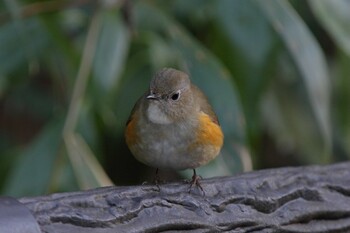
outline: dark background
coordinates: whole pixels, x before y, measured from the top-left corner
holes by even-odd
[[[11,0],[0,2],[0,191],[1,195],[27,196],[91,188],[111,184],[122,185],[139,184],[153,178],[154,170],[139,163],[132,157],[125,144],[123,134],[126,120],[137,98],[145,91],[154,72],[163,67],[173,67],[188,72],[192,80],[206,93],[218,116],[225,135],[225,144],[219,157],[208,165],[197,170],[204,177],[227,175],[255,169],[313,164],[325,164],[350,159],[350,65],[350,2],[345,0],[293,0],[231,0],[124,1],[55,0],[51,1]],[[191,171],[179,172],[160,171],[164,179],[171,180],[191,176]]]

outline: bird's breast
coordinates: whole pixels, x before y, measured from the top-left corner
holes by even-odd
[[[132,121],[128,124],[126,133],[128,145],[136,159],[150,166],[158,168],[168,168],[178,170],[197,167],[207,163],[216,157],[219,153],[223,143],[223,135],[220,126],[211,120],[207,114],[200,112],[198,116],[193,119],[189,119],[183,122],[168,124],[155,124],[151,122],[145,117]]]

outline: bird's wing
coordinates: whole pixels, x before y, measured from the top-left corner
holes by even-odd
[[[191,88],[194,94],[197,98],[196,100],[200,107],[200,110],[204,113],[208,115],[212,121],[218,125],[220,125],[217,117],[210,104],[209,103],[207,98],[201,90],[196,86],[192,84]]]
[[[146,95],[146,93],[140,97],[135,104],[132,110],[131,111],[130,115],[126,123],[126,125],[128,125],[132,119],[133,119],[136,112],[139,111],[140,111],[140,106]]]

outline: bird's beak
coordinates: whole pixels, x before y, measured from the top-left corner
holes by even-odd
[[[152,93],[152,94],[147,95],[146,98],[149,99],[158,100],[159,98],[160,97],[156,95]]]

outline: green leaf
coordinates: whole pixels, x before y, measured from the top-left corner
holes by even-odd
[[[102,17],[101,34],[97,45],[93,67],[93,79],[96,84],[101,88],[101,93],[109,92],[111,88],[115,86],[119,79],[120,75],[123,70],[129,46],[130,38],[128,29],[124,26],[118,14],[114,11],[107,12],[102,13]]]
[[[330,113],[330,86],[327,65],[324,55],[319,45],[306,26],[287,1],[275,0],[268,0],[264,1],[256,0],[255,1],[265,13],[276,31],[280,36],[291,54],[305,84],[309,99],[324,142],[324,152],[329,153],[331,146],[331,136]]]
[[[334,100],[332,106],[332,111],[334,118],[335,128],[334,132],[335,144],[336,149],[334,155],[338,160],[344,160],[344,157],[350,158],[350,104],[350,65],[350,56],[348,56],[344,53],[339,52],[336,58],[336,62],[334,62],[333,73],[334,81],[333,79],[334,90],[333,94],[334,96]]]
[[[272,137],[277,150],[281,152],[281,157],[274,159],[283,163],[293,162],[297,161],[303,164],[323,164],[331,162],[331,154],[326,152],[323,146],[324,140],[322,136],[319,132],[319,127],[309,103],[306,101],[308,98],[302,79],[299,78],[298,71],[294,65],[292,60],[287,51],[282,51],[277,61],[275,73],[271,74],[274,78],[274,82],[270,82],[270,85],[266,92],[262,101],[262,113],[264,125],[267,134]]]
[[[79,185],[83,189],[88,189],[105,186],[110,186],[114,184],[109,178],[103,169],[88,145],[82,137],[78,134],[72,134],[66,135],[65,142],[66,142],[67,152],[71,162],[74,173]]]
[[[44,29],[40,22],[37,18],[32,18],[27,20],[19,21],[13,21],[8,23],[0,28],[0,75],[7,75],[11,73],[15,72],[22,68],[28,68],[24,65],[27,65],[31,59],[36,58],[41,54],[48,45],[48,39],[47,35],[43,29]]]
[[[261,9],[251,0],[244,1],[238,0],[221,0],[216,2],[217,6],[212,8],[215,14],[212,20],[210,33],[207,34],[208,45],[217,56],[226,66],[232,74],[238,90],[247,122],[247,133],[252,145],[256,144],[257,140],[260,136],[262,126],[261,125],[259,108],[265,89],[271,78],[270,74],[273,59],[276,53],[276,35],[274,34],[269,22],[266,18]],[[257,150],[256,153],[261,153]]]
[[[14,197],[41,195],[45,194],[49,186],[50,181],[52,177],[53,168],[58,151],[61,144],[61,135],[63,123],[62,119],[58,120],[55,120],[46,125],[46,126],[33,142],[28,147],[18,159],[16,166],[12,168],[4,187],[3,192],[5,195],[16,196]]]
[[[222,32],[228,38],[230,47],[228,48],[231,53],[228,54],[238,57],[235,59],[230,58],[233,62],[239,58],[243,59],[254,70],[249,74],[250,78],[246,86],[252,86],[248,83],[254,81],[253,76],[257,70],[260,75],[264,67],[268,56],[273,45],[274,39],[269,23],[264,15],[254,2],[249,0],[248,1],[234,0],[223,0],[218,2],[216,10],[215,8],[216,17],[215,19]],[[232,47],[234,47],[235,52],[238,52],[238,55],[233,54]],[[260,84],[255,84],[255,88],[261,86]],[[256,82],[259,82],[262,78],[257,78]],[[233,66],[237,69],[241,68],[236,65]]]
[[[338,46],[350,57],[350,13],[349,15],[350,9],[350,2],[346,0],[331,0],[333,1],[325,0],[309,0],[310,5],[315,15],[337,43]]]
[[[66,154],[64,150],[60,150],[58,157],[55,164],[53,173],[52,174],[52,178],[50,182],[50,185],[48,189],[48,193],[63,192],[70,192],[75,190],[79,190],[79,185],[76,178],[71,164],[67,154]]]
[[[274,45],[275,39],[268,21],[259,8],[251,1],[224,0],[217,2],[217,7],[215,8],[216,16],[213,20],[217,21],[215,30],[211,39],[213,40],[220,41],[220,43],[214,43],[214,49],[233,74],[240,91],[247,118],[251,121],[257,116],[257,107],[260,101],[264,88],[269,80],[269,76],[264,74],[265,70],[269,67],[270,57],[271,51]]]
[[[152,33],[148,33],[147,37],[147,41],[149,46],[149,50],[151,63],[156,69],[160,69],[167,66],[171,67],[177,64],[178,62],[178,57],[175,55],[170,43],[169,43],[167,39],[163,38],[159,35]]]

